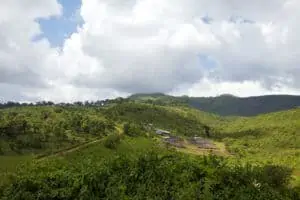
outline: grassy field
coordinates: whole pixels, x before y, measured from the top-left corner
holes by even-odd
[[[0,185],[1,185],[7,181],[8,179],[9,174],[16,172],[18,167],[23,164],[30,163],[34,158],[34,156],[32,155],[27,155],[19,156],[21,155],[17,155],[15,156],[0,156]]]
[[[284,111],[260,115],[255,117],[240,117],[230,119],[228,122],[217,124],[216,128],[218,132],[215,136],[216,139],[225,143],[229,152],[234,155],[234,158],[240,161],[258,164],[268,164],[270,163],[278,165],[283,165],[294,169],[294,176],[298,181],[300,177],[300,109],[294,109],[292,110]]]
[[[99,160],[104,158],[108,158],[114,155],[129,154],[129,155],[138,152],[156,147],[157,147],[157,143],[153,140],[149,138],[137,137],[139,138],[133,138],[125,137],[116,148],[117,149],[110,149],[105,147],[102,141],[92,144],[83,149],[81,149],[78,151],[74,151],[58,157],[65,159],[70,162],[76,161],[77,160],[92,159]]]

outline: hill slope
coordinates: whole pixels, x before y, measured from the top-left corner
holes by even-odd
[[[0,195],[8,199],[73,199],[77,197],[84,199],[140,199],[144,198],[153,199],[158,196],[162,199],[216,199],[254,199],[287,199],[299,199],[297,192],[289,184],[292,171],[294,176],[299,178],[300,167],[300,109],[296,109],[266,114],[253,117],[222,117],[185,106],[183,101],[174,101],[173,97],[163,95],[164,101],[151,103],[146,95],[142,101],[137,97],[137,102],[120,100],[107,106],[90,106],[80,105],[65,106],[38,106],[16,107],[0,110],[0,146],[2,150],[1,165],[17,165],[9,161],[12,155],[17,159],[29,155],[53,149],[71,146],[91,139],[95,141],[69,151],[40,159],[25,157],[27,161],[33,163],[22,166],[17,172],[10,171],[14,176],[0,184]],[[162,128],[168,130],[178,138],[188,140],[191,136],[198,135],[220,143],[225,143],[227,150],[232,154],[227,157],[204,157],[186,153],[175,152],[181,147],[171,148],[163,144],[155,132],[143,127],[150,124],[155,128]],[[162,95],[158,93],[157,97],[152,97],[151,101],[155,101]],[[209,136],[205,133],[208,126],[210,132]]]
[[[93,138],[102,137],[114,131],[115,127],[114,123],[99,113],[96,109],[81,107],[69,107],[69,108],[57,106],[29,106],[27,107],[17,107],[0,110],[0,154],[7,155],[34,153],[49,151],[54,151],[63,148],[78,144]]]
[[[204,127],[208,124],[212,124],[222,119],[215,115],[203,112],[193,109],[187,107],[177,106],[164,106],[142,103],[134,103],[123,103],[110,107],[104,111],[106,117],[115,121],[124,122],[124,121],[131,122],[144,125],[147,124],[151,124],[155,127],[169,130],[176,134],[181,135],[191,136],[196,135],[204,135],[205,129]]]
[[[192,97],[188,99],[188,104],[196,108],[200,109],[204,111],[215,113],[226,116],[226,115],[247,116],[252,116],[265,113],[274,112],[296,108],[296,107],[300,106],[300,96],[278,95],[251,97],[241,98],[233,96],[224,95],[224,96],[215,97],[211,98],[202,98]]]
[[[136,94],[129,97],[132,100],[146,102],[150,103],[165,104],[187,104],[195,108],[199,109],[203,111],[214,113],[219,115],[228,116],[254,116],[260,114],[285,110],[292,109],[300,106],[300,96],[282,95],[273,95],[241,98],[230,95],[223,95],[216,97],[186,97],[188,96],[177,97],[156,93],[154,94]]]

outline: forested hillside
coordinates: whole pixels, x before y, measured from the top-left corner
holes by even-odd
[[[300,96],[282,95],[272,95],[266,96],[248,97],[242,98],[229,95],[223,95],[216,97],[187,97],[189,96],[178,97],[170,96],[158,93],[153,94],[138,94],[130,96],[129,99],[137,101],[160,104],[185,104],[191,106],[200,110],[225,116],[254,116],[260,114],[285,110],[296,108],[300,106]]]
[[[158,103],[148,99],[135,101],[119,98],[114,100],[96,103],[54,104],[45,103],[37,105],[10,105],[0,110],[0,136],[1,164],[0,199],[166,199],[261,199],[288,199],[295,200],[300,199],[300,140],[300,109],[296,109],[266,114],[253,117],[223,117],[194,109],[181,102],[175,101],[166,96],[164,101]],[[202,138],[214,144],[216,149],[206,150],[196,146],[189,142],[195,136]],[[169,135],[160,136],[155,131],[165,129]],[[166,137],[171,139],[169,143],[164,142]]]
[[[176,134],[181,135],[191,136],[196,135],[204,135],[204,127],[208,122],[212,123],[222,119],[212,114],[206,113],[201,113],[201,115],[197,115],[193,114],[192,110],[186,107],[176,106],[178,107],[170,106],[166,106],[154,105],[142,103],[123,103],[109,108],[105,110],[105,116],[115,121],[127,121],[142,124],[152,124],[157,127],[169,130]]]
[[[227,144],[228,150],[241,159],[253,162],[266,163],[272,162],[277,164],[289,166],[295,169],[296,178],[299,180],[300,164],[300,108],[290,110],[266,114],[248,118],[236,118],[226,123],[220,124],[219,128],[219,136],[215,136]]]
[[[104,116],[95,109],[80,107],[67,107],[69,108],[58,106],[29,106],[27,107],[17,107],[0,110],[0,153],[6,155],[12,155],[17,153],[36,152],[53,151],[61,148],[65,148],[71,145],[77,144],[95,137],[102,137],[115,130],[115,123]]]

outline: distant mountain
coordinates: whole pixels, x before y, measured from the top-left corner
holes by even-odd
[[[167,104],[188,104],[188,105],[203,111],[209,112],[217,114],[224,116],[254,116],[260,114],[285,110],[292,109],[300,106],[300,96],[284,95],[269,95],[265,96],[245,97],[244,98],[238,97],[228,94],[221,95],[217,97],[190,97],[186,96],[176,97],[167,95],[160,93],[153,94],[136,94],[129,97],[129,99],[137,101],[142,101],[150,103]]]

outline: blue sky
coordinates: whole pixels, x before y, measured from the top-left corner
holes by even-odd
[[[42,37],[46,37],[50,42],[52,46],[62,46],[64,39],[74,32],[75,30],[76,32],[76,27],[82,23],[77,12],[80,7],[81,3],[81,0],[58,0],[58,1],[63,7],[63,15],[60,17],[53,17],[49,19],[42,19],[38,20],[41,26],[41,27],[43,34],[41,35],[37,38],[35,39],[38,39]]]

